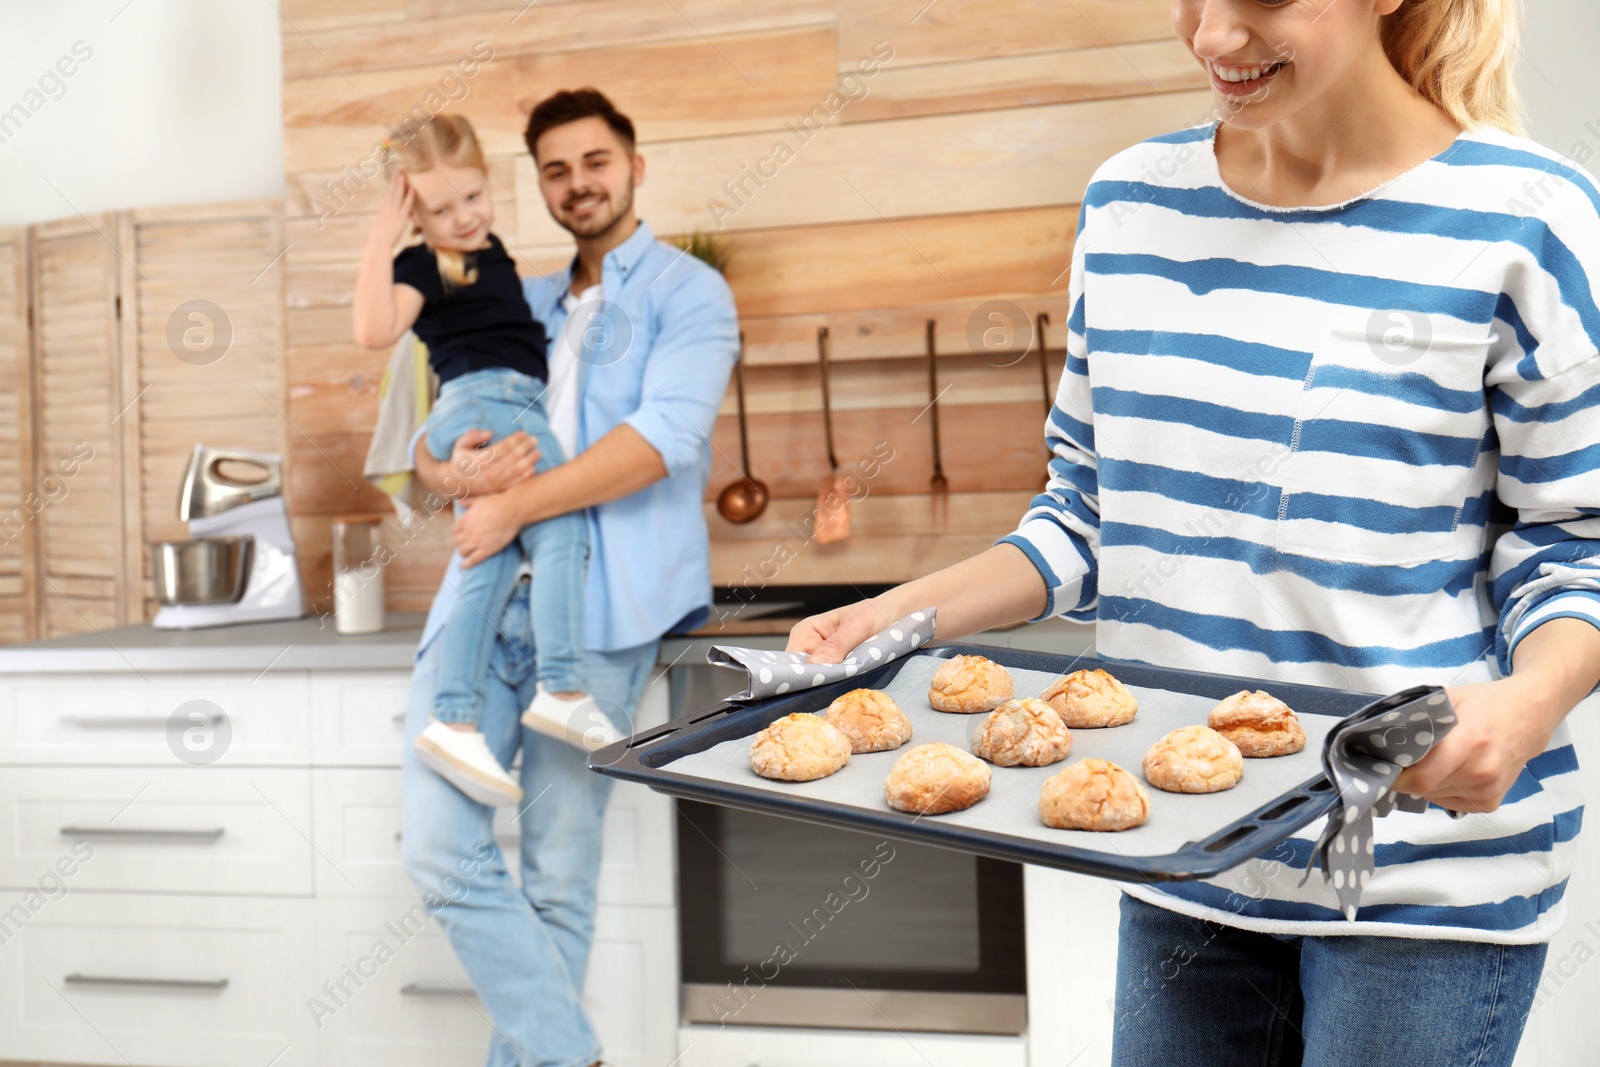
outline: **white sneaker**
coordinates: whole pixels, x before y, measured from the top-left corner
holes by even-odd
[[[520,719],[524,726],[563,741],[586,752],[593,752],[625,737],[588,694],[575,699],[560,698],[547,691],[542,684],[537,684],[535,697]]]
[[[474,801],[488,806],[504,806],[520,804],[524,793],[491,753],[482,732],[457,730],[436,719],[432,719],[412,744],[420,760]]]

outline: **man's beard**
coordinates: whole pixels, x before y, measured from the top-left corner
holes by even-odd
[[[585,222],[576,224],[566,218],[556,218],[557,223],[577,237],[588,239],[602,237],[622,219],[627,215],[632,205],[633,197],[633,184],[630,180],[627,185],[620,191],[622,199],[613,212],[607,217],[596,215]],[[601,205],[608,205],[612,203],[609,197],[601,194]]]

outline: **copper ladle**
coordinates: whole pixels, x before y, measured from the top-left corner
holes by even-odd
[[[743,370],[743,335],[741,331],[739,359],[734,366],[743,477],[730,484],[719,494],[717,506],[720,515],[730,523],[741,524],[751,522],[763,513],[768,503],[770,494],[767,485],[751,476],[748,452],[748,437]]]

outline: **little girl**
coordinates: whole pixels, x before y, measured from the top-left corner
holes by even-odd
[[[409,329],[426,343],[441,392],[424,428],[426,447],[437,460],[449,459],[457,438],[471,429],[488,429],[494,443],[521,429],[537,441],[540,472],[564,459],[542,403],[548,377],[545,330],[532,316],[513,263],[495,233],[484,156],[472,127],[463,117],[442,114],[432,117],[408,141],[392,145],[398,167],[367,241],[353,300],[354,339],[368,348],[388,348]],[[538,687],[524,724],[582,747],[586,736],[570,724],[582,717],[607,744],[619,735],[603,714],[588,705],[581,669],[583,571],[588,549],[584,515],[576,511],[524,527],[516,543],[462,573],[457,604],[440,635],[442,666],[434,717],[413,743],[419,759],[474,800],[489,805],[517,804],[524,793],[491,752],[479,727],[486,678],[501,613],[513,591],[523,556],[532,562],[536,578],[530,596]],[[424,239],[390,258],[395,242],[418,231]]]

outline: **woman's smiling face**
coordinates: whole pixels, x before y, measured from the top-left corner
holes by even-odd
[[[1378,45],[1378,18],[1398,7],[1402,0],[1171,0],[1171,18],[1175,33],[1209,73],[1217,117],[1235,127],[1258,130],[1292,115],[1336,86]]]

